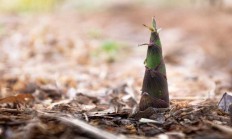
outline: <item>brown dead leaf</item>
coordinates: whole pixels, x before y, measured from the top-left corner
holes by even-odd
[[[16,108],[21,108],[21,106],[30,106],[33,102],[35,100],[33,96],[30,94],[19,94],[15,96],[12,96],[0,99],[0,106],[5,107],[3,106],[7,107]]]

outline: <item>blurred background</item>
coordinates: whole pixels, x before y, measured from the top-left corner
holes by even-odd
[[[144,71],[143,61],[146,55],[146,46],[138,47],[138,44],[149,42],[150,31],[141,24],[151,25],[151,17],[155,16],[158,27],[162,29],[160,33],[161,40],[163,47],[163,53],[167,68],[167,74],[170,94],[171,98],[218,98],[225,92],[232,91],[232,61],[231,57],[232,51],[232,41],[231,37],[232,27],[232,2],[228,0],[127,0],[120,1],[116,0],[44,0],[37,1],[29,0],[0,0],[0,81],[1,97],[5,97],[8,95],[5,90],[16,92],[26,87],[28,83],[44,84],[55,83],[58,87],[63,88],[67,94],[73,90],[87,94],[94,95],[104,95],[109,88],[116,88],[125,84],[133,89],[130,91],[135,94],[135,98],[139,100]]]

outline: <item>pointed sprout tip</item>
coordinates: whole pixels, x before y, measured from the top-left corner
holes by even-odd
[[[147,28],[152,32],[154,32],[156,30],[152,27],[150,27],[144,24],[142,25]]]
[[[162,30],[162,28],[158,28],[160,29],[157,29],[157,33],[160,33]]]
[[[147,43],[142,43],[144,44],[139,44],[138,46],[150,45]]]

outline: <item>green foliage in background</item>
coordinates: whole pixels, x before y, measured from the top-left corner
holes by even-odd
[[[62,0],[0,0],[0,9],[1,11],[12,12],[19,12],[42,11],[48,11],[54,8],[56,4],[60,2]]]
[[[125,53],[129,54],[129,48],[125,44],[112,40],[106,40],[102,42],[99,46],[92,54],[94,58],[99,60],[103,60],[109,63],[112,63],[119,59],[123,58],[125,55]]]
[[[131,3],[139,5],[151,5],[155,7],[161,7],[178,6],[182,5],[185,6],[192,2],[191,0],[140,0],[131,0],[131,2],[121,2],[114,0],[0,0],[0,11],[9,12],[37,12],[50,11],[54,9],[54,7],[57,7],[63,9],[73,9],[75,10],[88,12],[91,11],[97,11],[109,8],[113,5],[124,4],[131,4]]]
[[[4,25],[0,24],[0,35],[2,35],[6,32],[5,31]]]
[[[103,35],[102,31],[100,29],[96,28],[93,28],[91,29],[87,32],[87,34],[91,39],[100,39]]]
[[[101,49],[105,52],[111,54],[116,54],[117,53],[119,48],[119,44],[117,42],[113,41],[106,41],[101,45]]]
[[[107,40],[103,42],[102,43],[99,47],[94,53],[94,56],[98,58],[102,59],[108,62],[109,63],[111,63],[115,61],[116,60],[116,56],[119,51],[119,48],[120,46],[118,42],[111,40]]]

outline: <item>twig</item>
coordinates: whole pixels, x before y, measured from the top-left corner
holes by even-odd
[[[183,100],[181,101],[188,100],[205,100],[208,98],[206,97],[171,97],[172,100]]]
[[[165,122],[161,122],[156,120],[144,118],[141,118],[139,121],[139,122],[144,123],[151,123],[160,124],[160,125],[164,123]]]
[[[86,122],[89,122],[89,119],[86,113],[83,113],[83,115],[85,118]]]
[[[82,129],[86,131],[87,132],[88,132],[96,137],[103,139],[125,139],[125,137],[121,135],[119,136],[117,136],[113,134],[108,132],[95,127],[89,124],[78,119],[71,118],[60,116],[58,116],[51,114],[40,111],[37,112],[43,116],[51,117],[61,121],[65,123],[70,124],[77,127]]]
[[[219,130],[228,135],[231,137],[232,137],[232,128],[231,128],[227,126],[216,124],[207,120],[204,120],[204,122]]]
[[[24,112],[17,109],[4,108],[0,108],[0,113],[4,112],[15,113],[21,113]]]

